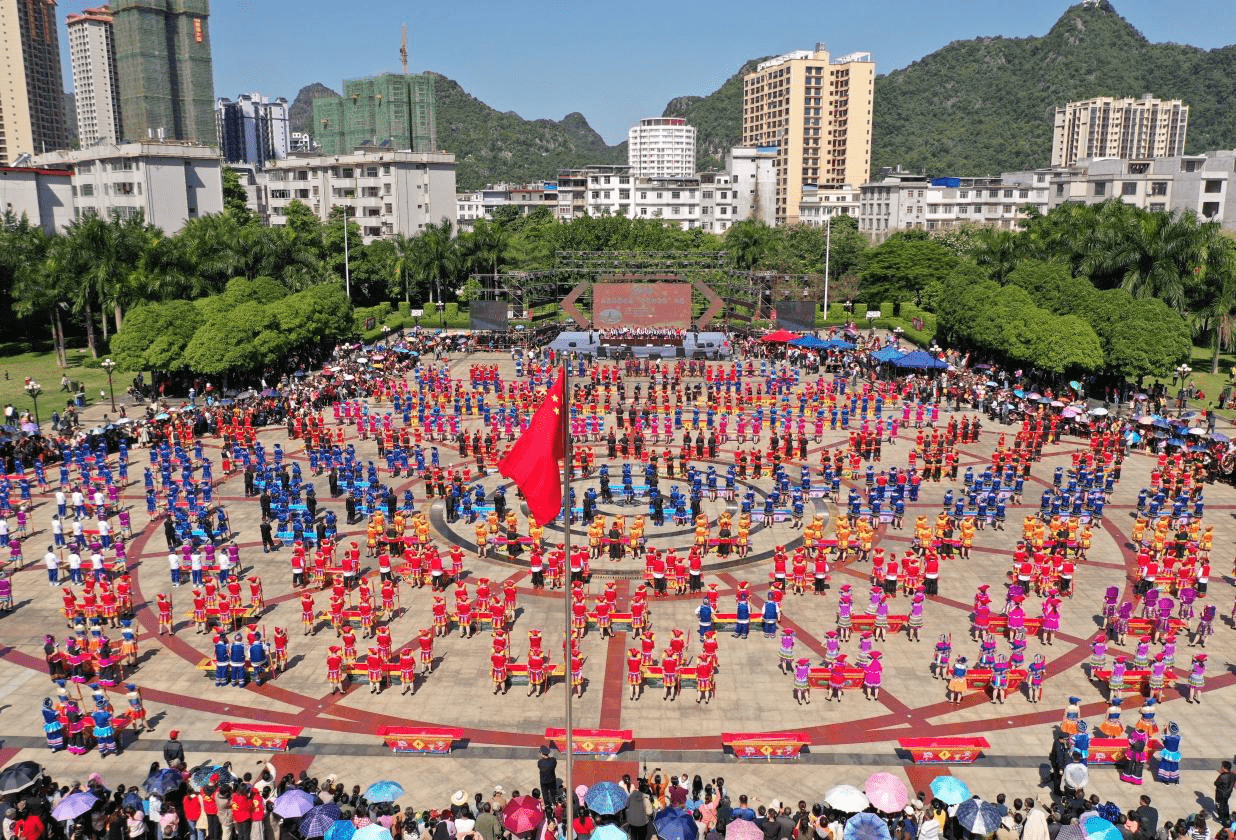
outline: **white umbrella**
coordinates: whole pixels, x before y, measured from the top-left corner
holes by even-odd
[[[870,801],[864,792],[853,785],[845,784],[840,784],[832,787],[824,794],[823,801],[831,807],[839,811],[850,813],[857,813],[865,810],[870,805]]]

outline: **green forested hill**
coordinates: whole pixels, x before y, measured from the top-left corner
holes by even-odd
[[[1191,152],[1236,147],[1236,45],[1209,51],[1179,44],[1152,44],[1106,1],[1071,7],[1045,36],[1024,38],[987,37],[954,42],[908,66],[878,77],[875,83],[873,168],[899,165],[933,174],[981,175],[1048,164],[1054,108],[1067,102],[1101,95],[1179,98],[1191,107],[1187,149]],[[676,97],[667,107],[664,114],[685,117],[699,128],[699,158],[722,156],[741,136],[741,79],[761,58],[749,62],[709,97]],[[858,45],[873,49],[879,62],[878,45]]]
[[[702,170],[709,168],[722,168],[729,149],[740,144],[743,76],[752,71],[764,58],[749,60],[717,90],[708,96],[681,96],[671,100],[666,106],[662,116],[684,118],[697,129],[697,167]]]
[[[967,175],[995,174],[1002,170],[1041,166],[1049,162],[1054,108],[1067,102],[1101,95],[1177,97],[1190,106],[1189,152],[1236,146],[1235,76],[1236,46],[1209,51],[1177,44],[1152,44],[1105,2],[1070,8],[1045,36],[1019,39],[996,37],[954,42],[903,69],[879,77],[875,89],[873,168],[901,164],[910,170]]]
[[[512,112],[499,112],[469,94],[456,81],[434,73],[436,82],[437,126],[438,146],[456,156],[458,190],[467,190],[498,182],[519,183],[555,178],[558,169],[594,164],[627,163],[626,142],[610,147],[579,112],[569,114],[560,121],[542,119],[529,121]]]
[[[1188,152],[1236,147],[1236,45],[1208,51],[1180,44],[1152,44],[1106,1],[1070,7],[1045,36],[1022,38],[986,37],[954,42],[907,66],[875,79],[873,168],[898,165],[930,174],[983,175],[1049,164],[1054,108],[1067,102],[1101,95],[1179,98],[1189,105]],[[436,74],[438,146],[456,155],[459,190],[473,189],[488,183],[533,181],[554,177],[558,169],[591,164],[626,163],[626,143],[609,147],[578,112],[560,120],[525,120],[514,113],[497,111],[464,91],[456,81]],[[698,129],[697,164],[701,169],[722,165],[728,149],[740,143],[742,79],[762,58],[752,59],[708,96],[680,96],[667,103],[663,115],[684,117]],[[878,44],[855,46],[873,50],[878,67]],[[297,103],[311,98],[304,90]]]

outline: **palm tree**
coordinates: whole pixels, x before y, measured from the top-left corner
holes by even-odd
[[[977,241],[971,253],[974,260],[978,265],[986,269],[991,279],[1003,284],[1005,279],[1016,267],[1023,249],[1022,243],[1018,235],[1012,231],[983,228],[976,236]]]
[[[734,225],[726,232],[724,242],[734,261],[736,267],[741,270],[752,270],[756,268],[768,250],[769,245],[770,231],[766,226],[759,222],[749,220]]]
[[[436,287],[439,305],[444,303],[444,290],[453,289],[453,283],[458,277],[461,266],[460,253],[457,239],[452,237],[452,222],[444,217],[440,223],[427,225],[425,231],[417,237],[418,245],[415,254],[416,272],[421,279],[430,284],[430,288]]]

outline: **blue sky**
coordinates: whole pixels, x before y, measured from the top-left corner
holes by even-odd
[[[210,29],[213,45],[215,95],[231,97],[250,90],[291,99],[303,85],[319,80],[338,91],[343,79],[399,70],[400,25],[408,23],[411,71],[432,70],[457,80],[468,92],[495,108],[514,111],[525,118],[558,118],[577,110],[611,143],[620,142],[639,117],[660,115],[667,101],[677,95],[711,93],[748,58],[812,47],[824,40],[833,54],[870,50],[881,73],[902,67],[954,40],[984,35],[1019,37],[1044,34],[1071,3],[1066,0],[943,0],[863,0],[859,3],[815,0],[782,0],[775,4],[718,0],[707,4],[641,0],[546,3],[539,0],[455,0],[426,4],[378,0],[348,3],[335,0],[212,0]],[[1152,41],[1185,43],[1209,49],[1236,43],[1236,15],[1231,15],[1231,0],[1113,0],[1117,11]],[[60,0],[66,87],[71,87],[62,19],[100,1]]]

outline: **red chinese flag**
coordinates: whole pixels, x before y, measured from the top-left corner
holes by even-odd
[[[561,513],[562,501],[562,475],[559,463],[565,456],[565,441],[562,412],[566,410],[563,378],[561,373],[526,429],[515,443],[508,454],[498,465],[499,472],[516,483],[524,495],[533,518],[542,525],[551,521]]]

